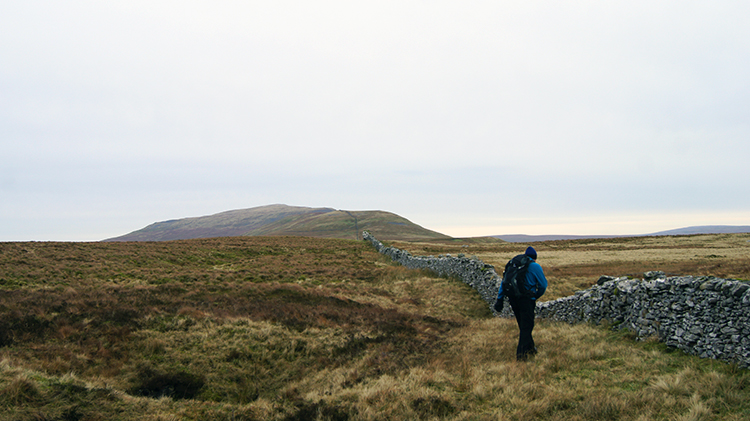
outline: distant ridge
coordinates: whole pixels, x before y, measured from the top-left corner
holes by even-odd
[[[521,234],[501,235],[494,235],[491,237],[510,242],[531,242],[561,240],[589,239],[630,237],[653,236],[684,235],[707,234],[749,233],[750,233],[750,226],[709,225],[711,226],[695,226],[669,230],[649,234],[633,235],[535,235],[525,235]]]
[[[535,235],[513,234],[508,235],[495,235],[491,237],[508,242],[519,243],[564,240],[586,239],[607,238],[612,238],[621,237],[623,236],[609,235],[592,235],[588,236],[582,235]]]
[[[237,236],[281,235],[352,239],[358,239],[364,229],[384,240],[416,241],[450,239],[447,235],[426,229],[398,215],[383,211],[348,211],[329,208],[316,208],[289,206],[282,204],[275,204],[266,206],[228,211],[206,216],[187,218],[157,222],[143,228],[121,236],[108,239],[103,241],[164,241],[201,238]]]
[[[739,233],[750,233],[750,226],[740,226],[718,225],[712,225],[708,226],[695,226],[658,232],[649,235],[682,235],[705,234],[716,234]]]

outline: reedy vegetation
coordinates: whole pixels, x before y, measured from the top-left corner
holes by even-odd
[[[750,415],[750,377],[745,369],[675,353],[655,342],[635,342],[626,334],[600,327],[539,321],[534,335],[541,352],[533,363],[521,364],[513,360],[517,331],[514,321],[492,318],[486,304],[464,283],[394,266],[363,242],[293,237],[245,237],[150,243],[0,243],[0,419],[133,419],[322,420],[439,419],[504,420],[673,419],[678,420],[747,419]],[[549,299],[589,286],[601,274],[621,275],[659,269],[674,273],[750,278],[747,236],[727,235],[534,243],[551,283]],[[465,253],[501,267],[506,259],[526,247],[518,244],[397,243],[415,254]]]

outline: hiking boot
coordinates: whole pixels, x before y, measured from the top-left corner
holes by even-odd
[[[523,354],[517,354],[517,361],[522,361],[524,362],[529,360],[529,359],[534,357],[538,352],[537,348],[535,346],[534,348],[530,350]]]

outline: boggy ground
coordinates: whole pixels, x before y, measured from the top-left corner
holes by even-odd
[[[635,342],[627,334],[587,325],[572,326],[540,320],[535,335],[540,352],[535,361],[524,365],[513,360],[517,330],[514,321],[492,318],[486,304],[464,283],[396,266],[363,242],[295,237],[247,237],[148,243],[0,243],[0,420],[108,420],[112,419],[191,420],[360,420],[439,419],[494,420],[683,419],[747,419],[750,415],[750,375],[737,367],[687,356],[651,341]],[[653,260],[629,262],[624,252],[639,252],[638,239],[618,245],[599,240],[591,242],[553,242],[535,245],[552,282],[563,286],[551,288],[552,298],[604,274],[616,275],[654,270],[673,271]],[[677,259],[676,268],[731,269],[747,280],[747,271],[733,269],[747,254],[747,237],[727,236],[721,244],[710,240],[713,257]],[[497,267],[525,245],[463,246],[407,243],[415,254],[472,253]],[[657,246],[644,241],[639,250],[666,250],[664,255],[700,255],[695,245]]]

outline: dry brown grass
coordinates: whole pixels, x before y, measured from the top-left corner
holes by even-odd
[[[255,237],[150,243],[0,243],[0,420],[83,419],[383,420],[388,419],[524,420],[655,419],[695,420],[746,419],[750,416],[749,372],[721,363],[689,357],[653,342],[635,342],[626,334],[588,325],[571,326],[540,320],[534,334],[540,353],[532,363],[522,364],[513,359],[517,332],[514,320],[492,319],[487,307],[470,288],[460,282],[393,265],[362,242],[300,238]],[[601,274],[621,275],[620,267],[639,273],[673,264],[691,271],[711,261],[717,268],[738,267],[739,277],[747,277],[746,236],[676,238],[672,244],[656,241],[553,242],[535,245],[553,286],[550,297],[594,280]],[[526,245],[440,246],[432,244],[406,244],[417,254],[466,253],[498,265]]]

